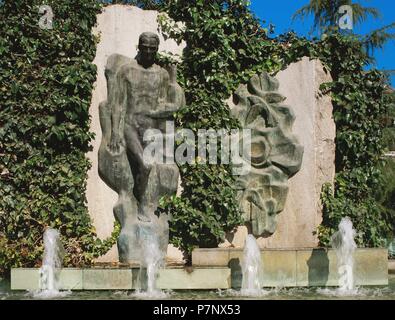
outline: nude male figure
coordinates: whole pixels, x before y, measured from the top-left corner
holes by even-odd
[[[164,130],[166,120],[171,119],[172,114],[185,104],[185,98],[181,89],[176,90],[175,75],[175,67],[169,67],[170,72],[154,63],[160,41],[156,34],[146,32],[140,36],[138,49],[139,53],[135,59],[119,68],[116,75],[116,82],[119,90],[116,101],[112,101],[111,122],[112,126],[111,137],[108,147],[112,153],[119,153],[122,139],[124,140],[127,155],[134,179],[133,193],[139,204],[138,209],[138,219],[145,222],[150,222],[149,213],[151,213],[163,191],[154,190],[155,186],[148,185],[153,165],[144,161],[143,155],[146,144],[143,139],[146,130],[155,129]],[[155,175],[163,169],[169,171],[169,167],[157,165]],[[123,126],[120,125],[123,119]]]

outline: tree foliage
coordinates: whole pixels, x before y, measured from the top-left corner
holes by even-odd
[[[146,10],[158,10],[162,9],[164,0],[102,0],[100,1],[106,4],[125,4],[135,6],[142,8]]]
[[[353,19],[354,25],[362,24],[370,17],[377,19],[381,17],[381,14],[379,10],[373,7],[367,7],[363,6],[359,3],[355,3],[351,0],[310,0],[309,3],[301,8],[294,14],[293,19],[300,18],[302,19],[310,15],[314,15],[314,23],[311,31],[318,31],[322,33],[326,33],[334,31],[339,31],[338,24],[340,16],[338,12],[339,8],[343,5],[350,5],[353,10]],[[389,31],[395,28],[395,22],[388,25],[375,30],[366,35],[360,37],[360,40],[368,52],[371,52],[375,49],[382,49],[387,42],[391,40],[395,40],[395,33]]]
[[[360,24],[366,21],[370,17],[377,18],[382,17],[378,9],[371,7],[364,7],[358,3],[352,3],[352,0],[310,0],[310,2],[301,8],[297,10],[292,19],[300,18],[303,19],[310,15],[314,15],[314,23],[311,30],[324,32],[338,25],[339,15],[338,11],[341,6],[346,5],[350,5],[353,10],[353,16],[354,24]]]
[[[326,45],[327,55],[321,53],[317,56],[329,66],[334,82],[326,85],[322,89],[331,91],[334,108],[334,118],[337,126],[336,141],[336,169],[335,190],[325,187],[323,192],[324,214],[324,220],[319,229],[320,240],[325,245],[329,244],[330,235],[335,231],[342,217],[347,216],[351,218],[358,233],[356,238],[358,245],[376,247],[385,245],[386,239],[392,236],[394,215],[382,209],[381,205],[376,196],[376,191],[382,186],[383,180],[383,158],[386,148],[384,137],[384,130],[388,125],[383,120],[383,115],[388,113],[391,103],[386,92],[387,84],[385,75],[377,70],[363,71],[369,59],[363,49],[363,45],[357,37],[334,34],[323,41]]]

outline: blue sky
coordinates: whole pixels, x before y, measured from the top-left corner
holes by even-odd
[[[265,26],[271,23],[276,26],[274,35],[278,35],[285,32],[293,30],[299,35],[308,36],[313,24],[313,17],[309,17],[303,21],[299,20],[292,21],[292,16],[298,9],[307,4],[310,0],[251,0],[251,8],[258,18],[266,21]],[[381,11],[382,17],[376,20],[371,18],[362,25],[356,26],[355,33],[361,34],[365,34],[373,30],[389,24],[395,21],[395,0],[368,0],[360,1],[354,0],[354,2],[358,2],[365,6],[374,7]],[[374,53],[378,69],[384,69],[395,70],[395,41],[391,41],[386,44],[383,50],[376,50]],[[395,75],[391,76],[392,86],[395,87]]]

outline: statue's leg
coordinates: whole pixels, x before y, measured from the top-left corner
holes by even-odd
[[[158,165],[154,164],[152,168],[148,177],[147,182],[146,188],[141,196],[140,207],[140,212],[139,219],[145,221],[151,221],[151,218],[159,204],[160,193],[160,189],[158,173]]]
[[[138,210],[139,214],[138,218],[143,221],[151,221],[146,215],[143,208],[144,206],[144,195],[147,189],[151,168],[148,164],[144,163],[143,154],[143,148],[139,139],[138,134],[134,126],[125,122],[124,134],[125,138],[126,147],[127,155],[129,163],[133,176],[135,182],[133,192],[138,202]]]
[[[159,201],[162,196],[169,195],[176,193],[178,187],[178,183],[179,171],[177,165],[156,164],[151,171],[149,177],[147,186],[142,196],[141,201],[141,206],[145,212],[152,215],[159,205]]]

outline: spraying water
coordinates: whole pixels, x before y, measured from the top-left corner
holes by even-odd
[[[338,264],[339,284],[339,293],[345,293],[347,294],[355,292],[354,273],[354,253],[357,247],[357,246],[354,240],[356,232],[353,228],[353,224],[349,217],[344,217],[341,221],[339,225],[339,230],[335,233],[333,235],[331,239],[331,243],[336,252]]]
[[[145,241],[143,260],[143,264],[146,268],[147,272],[147,293],[151,294],[156,292],[156,287],[155,283],[157,274],[159,269],[163,264],[163,259],[161,251],[159,249],[159,245],[156,237],[152,237],[152,241]]]
[[[241,265],[242,269],[242,282],[241,295],[248,296],[260,296],[266,293],[262,288],[263,265],[261,257],[261,253],[258,245],[254,236],[250,234],[246,237],[244,249],[242,263]]]
[[[59,292],[59,271],[62,266],[62,262],[64,255],[64,249],[62,245],[60,239],[60,235],[58,231],[54,229],[48,228],[44,234],[44,254],[43,259],[42,266],[39,271],[40,275],[40,284],[39,282],[40,291],[34,297],[48,298],[60,296],[65,294]]]
[[[167,294],[156,288],[156,279],[158,275],[159,269],[164,266],[165,256],[166,252],[163,252],[160,247],[158,235],[150,229],[140,228],[141,244],[141,265],[139,277],[140,279],[140,289],[136,293],[137,297],[150,298],[163,298],[167,296]],[[144,292],[140,290],[146,285],[146,291]],[[144,271],[146,271],[146,277],[143,276]]]

